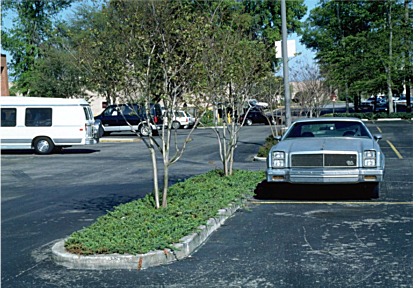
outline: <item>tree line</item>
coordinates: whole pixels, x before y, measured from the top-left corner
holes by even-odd
[[[343,98],[354,102],[355,108],[359,105],[361,97],[380,94],[387,95],[389,100],[389,112],[393,111],[392,95],[399,96],[405,89],[407,101],[407,106],[410,110],[410,96],[412,87],[413,71],[413,37],[413,1],[407,0],[362,1],[361,0],[347,1],[320,0],[318,6],[311,11],[303,26],[301,42],[316,51],[316,59],[319,64],[321,72],[327,83],[340,91]]]

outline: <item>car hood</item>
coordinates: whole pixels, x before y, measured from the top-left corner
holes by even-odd
[[[364,150],[368,150],[373,149],[379,150],[378,145],[373,139],[367,138],[348,138],[334,137],[332,138],[304,138],[290,139],[284,140],[275,145],[271,150],[278,151],[283,151],[292,153],[295,152],[330,151],[354,151],[360,152]]]

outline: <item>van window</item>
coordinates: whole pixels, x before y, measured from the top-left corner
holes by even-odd
[[[93,117],[92,112],[90,108],[91,107],[86,107],[84,106],[83,108],[85,116],[85,119],[88,120],[93,120]]]
[[[16,108],[1,108],[1,127],[12,127],[16,126]]]
[[[52,126],[52,109],[50,108],[28,108],[26,109],[25,118],[25,125],[28,127],[47,127]]]

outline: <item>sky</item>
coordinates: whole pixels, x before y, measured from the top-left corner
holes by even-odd
[[[314,58],[315,54],[314,52],[308,49],[303,45],[300,42],[300,37],[296,34],[290,34],[292,35],[288,35],[288,40],[295,40],[296,42],[296,53],[301,53],[301,55],[295,57],[304,57],[309,60],[311,60]],[[310,11],[311,10],[317,6],[319,2],[319,0],[304,0],[305,5],[307,6],[308,10],[307,14],[302,19],[302,21],[305,21]],[[11,28],[13,24],[12,22],[13,18],[13,14],[9,13],[4,20],[3,24],[5,28]],[[7,60],[9,62],[11,58],[10,53],[6,51],[1,47],[1,52],[2,54],[6,54]],[[72,11],[74,11],[75,7],[70,10],[64,11],[64,15],[70,15]],[[289,59],[289,67],[294,63],[293,59]],[[281,0],[277,0],[275,1],[279,1]],[[289,1],[291,0],[287,0],[285,1]],[[1,42],[0,45],[1,46]]]

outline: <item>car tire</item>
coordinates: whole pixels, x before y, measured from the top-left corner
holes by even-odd
[[[106,136],[106,133],[103,126],[101,125],[99,125],[98,130],[98,138],[100,138],[104,136],[105,134]],[[108,131],[107,134],[109,135]]]
[[[371,198],[374,199],[378,199],[380,194],[380,183],[378,183],[372,187],[371,194]]]
[[[254,122],[250,119],[246,119],[245,123],[246,123],[247,126],[251,126],[253,123]]]
[[[54,145],[51,139],[50,139],[46,137],[40,137],[36,138],[33,145],[35,150],[36,154],[39,154],[44,155],[49,154],[53,151],[55,146]]]
[[[139,126],[138,129],[140,136],[146,137],[150,136],[152,132],[150,127],[146,124],[143,124]]]
[[[177,121],[173,121],[172,124],[172,128],[176,130],[180,128],[181,124]]]
[[[377,199],[379,198],[380,190],[380,183],[371,183],[373,184],[368,184],[364,186],[365,190],[365,192],[368,196],[369,198],[373,199]]]

